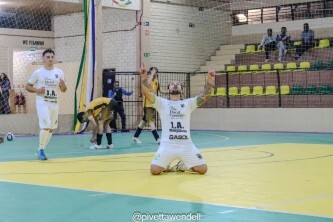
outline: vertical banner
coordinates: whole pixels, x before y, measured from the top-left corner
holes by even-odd
[[[83,132],[87,125],[86,124],[82,130],[80,130],[80,122],[77,121],[76,116],[78,112],[84,111],[86,106],[93,100],[95,72],[96,59],[95,48],[95,0],[84,0],[84,19],[85,37],[82,55],[81,60],[75,91],[75,95],[74,102],[75,100],[74,109],[74,133],[78,133]],[[79,99],[78,96],[78,91],[80,91]]]

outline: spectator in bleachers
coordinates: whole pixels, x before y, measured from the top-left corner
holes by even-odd
[[[315,45],[314,35],[314,31],[310,29],[309,28],[309,24],[307,23],[306,22],[303,26],[304,31],[302,32],[301,36],[302,40],[301,41],[301,45],[294,46],[296,47],[295,60],[297,60],[301,57],[303,53],[309,49],[314,47]]]
[[[286,27],[282,27],[281,29],[281,33],[277,35],[276,42],[277,40],[277,46],[279,50],[279,56],[278,61],[280,61],[281,62],[283,58],[286,54],[290,43],[290,37],[291,36],[287,35],[287,29]]]
[[[267,35],[263,36],[263,38],[260,45],[259,44],[259,48],[260,50],[263,46],[264,47],[266,58],[266,62],[270,61],[269,60],[269,51],[273,51],[276,50],[276,36],[273,36],[272,34],[272,30],[270,27],[267,31]]]

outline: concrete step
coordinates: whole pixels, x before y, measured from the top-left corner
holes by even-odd
[[[225,66],[223,65],[215,65],[213,66],[215,71],[223,71],[225,70]],[[200,71],[203,72],[208,72],[211,66],[200,66]]]
[[[230,60],[227,60],[223,61],[206,61],[206,65],[205,63],[206,66],[212,66],[210,65],[217,66],[221,66],[219,65],[224,66],[226,64],[230,64]]]
[[[236,45],[222,45],[221,44],[220,49],[244,49],[245,47],[245,45],[243,44],[240,44]]]
[[[225,55],[211,56],[211,61],[222,61],[220,62],[224,61],[223,62],[225,61],[230,62],[230,60],[234,60],[235,58],[235,54],[231,55]]]
[[[227,55],[231,55],[240,54],[241,52],[241,50],[239,49],[218,49],[216,52],[216,54]]]

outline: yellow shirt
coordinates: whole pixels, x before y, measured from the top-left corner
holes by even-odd
[[[159,89],[160,88],[159,83],[157,79],[154,79],[149,85],[149,91],[155,94],[157,94],[157,93]],[[150,101],[148,99],[147,101],[145,97],[144,96],[143,105],[145,107],[153,107]]]
[[[91,112],[94,117],[95,117],[100,113],[102,109],[106,107],[110,102],[112,100],[111,98],[101,97],[99,98],[97,98],[90,102],[86,108],[86,110],[87,116],[91,116]]]

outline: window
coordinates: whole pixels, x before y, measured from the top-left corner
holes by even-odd
[[[290,21],[292,20],[291,11],[291,6],[281,6],[279,7],[278,8],[278,20],[279,22],[286,21]]]
[[[310,6],[310,8],[311,18],[320,18],[324,17],[324,2],[312,2]]]
[[[248,24],[260,24],[261,22],[261,9],[255,9],[251,10],[248,10]]]
[[[273,8],[264,8],[263,11],[263,23],[267,23],[276,22],[276,7],[271,7]]]
[[[296,8],[295,9],[294,14],[294,20],[301,20],[310,18],[310,10],[309,12],[307,4],[299,4],[292,7]]]

